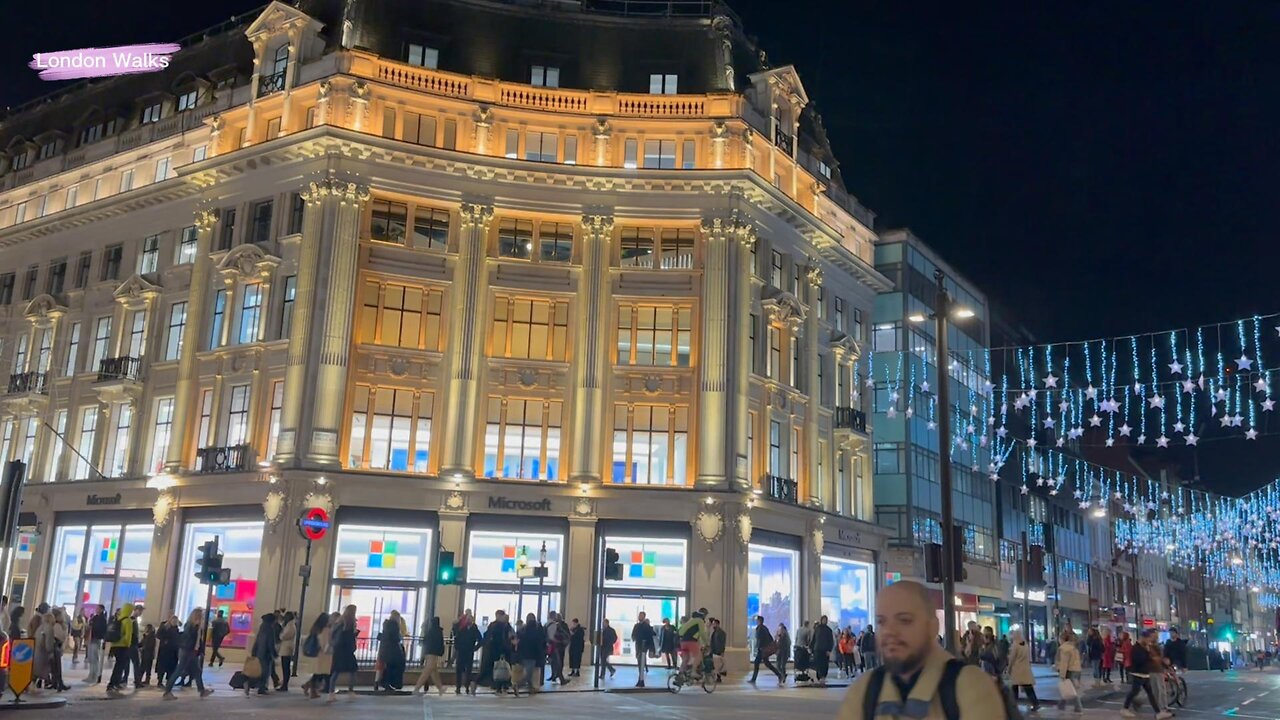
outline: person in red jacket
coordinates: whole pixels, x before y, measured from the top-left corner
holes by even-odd
[[[1103,649],[1101,661],[1102,677],[1102,682],[1108,684],[1112,683],[1111,677],[1111,673],[1115,663],[1116,647],[1110,629],[1104,626],[1101,630]]]
[[[1132,649],[1132,641],[1129,633],[1126,631],[1121,633],[1121,637],[1119,649],[1121,681],[1127,683],[1127,672],[1130,668],[1131,655]]]

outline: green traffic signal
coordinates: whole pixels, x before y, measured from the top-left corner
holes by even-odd
[[[453,551],[441,551],[439,554],[439,561],[437,573],[437,584],[442,585],[452,585],[457,583],[457,572],[455,564],[455,557]]]

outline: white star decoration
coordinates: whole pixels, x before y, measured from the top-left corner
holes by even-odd
[[[929,384],[927,380],[925,380],[920,383],[920,391],[923,393],[929,393]]]
[[[1167,366],[1169,367],[1171,374],[1182,374],[1183,367],[1176,359],[1171,363]]]
[[[1055,422],[1052,418],[1046,417],[1043,422],[1044,428],[1049,429],[1053,429],[1055,426]]]
[[[1155,395],[1148,399],[1149,408],[1159,408],[1163,409],[1164,405],[1164,400],[1163,396],[1159,395]]]
[[[895,418],[897,413],[895,408],[891,407],[886,410],[886,416],[889,418]]]
[[[1232,416],[1224,414],[1220,419],[1220,427],[1228,427],[1232,422]]]
[[[1272,411],[1274,407],[1275,401],[1269,398],[1264,400],[1262,404],[1264,411]]]
[[[1085,391],[1086,398],[1091,399],[1096,399],[1097,390],[1090,384]]]
[[[1065,412],[1070,409],[1070,401],[1064,400],[1059,403],[1059,407],[1060,411]]]
[[[1174,431],[1180,434],[1184,432],[1185,428],[1185,424],[1179,420],[1173,426]]]
[[[1199,438],[1192,432],[1185,437],[1185,441],[1187,446],[1193,446],[1197,445]]]
[[[1137,439],[1138,443],[1141,444],[1145,444],[1148,437],[1144,434],[1140,434]]]
[[[1238,413],[1231,418],[1233,427],[1240,427],[1243,420],[1243,416]]]
[[[1118,429],[1121,436],[1130,436],[1132,428],[1125,423]]]
[[[1105,441],[1105,446],[1108,447],[1113,447],[1115,442],[1114,438],[1107,438]]]
[[[1036,447],[1037,443],[1035,437],[1026,439],[1026,446],[1030,448]]]
[[[1187,379],[1182,382],[1183,392],[1188,394],[1193,393],[1196,387],[1196,384],[1193,380]]]
[[[931,420],[927,423],[927,427],[929,430],[933,430],[937,428],[936,422],[935,422]]]
[[[1087,509],[1090,507],[1090,503],[1087,501],[1084,501],[1080,502],[1080,508],[1083,509]]]
[[[908,407],[905,411],[905,416],[909,418],[914,416],[914,409],[910,407]]]
[[[1101,417],[1096,414],[1089,418],[1090,425],[1093,427],[1100,427],[1101,423]]]
[[[1060,448],[1065,446],[1066,438],[1059,436],[1056,441],[1056,446]]]
[[[1252,440],[1256,440],[1258,433],[1254,428],[1249,428],[1245,434],[1247,439]]]
[[[1024,484],[1021,488],[1021,494],[1025,495],[1029,493],[1029,488],[1025,485]]]
[[[1142,394],[1143,386],[1140,382],[1135,381],[1133,385],[1133,392],[1136,396]]]
[[[1002,426],[996,430],[997,436],[1003,439],[1007,434],[1007,429]]]
[[[1156,439],[1157,446],[1161,448],[1167,448],[1169,445],[1169,438],[1168,438],[1162,434],[1161,436]]]
[[[1246,355],[1242,353],[1241,357],[1235,361],[1239,370],[1251,370],[1251,365],[1253,361]]]
[[[1257,392],[1267,392],[1267,383],[1264,377],[1259,377],[1257,381],[1253,384]]]
[[[1044,383],[1047,388],[1057,388],[1059,378],[1055,376],[1050,372],[1044,379]]]
[[[1224,388],[1220,388],[1215,392],[1215,397],[1217,402],[1225,401],[1227,397],[1227,392]]]

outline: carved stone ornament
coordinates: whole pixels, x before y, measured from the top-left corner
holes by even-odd
[[[573,512],[576,516],[583,517],[588,517],[594,514],[594,506],[590,499],[586,498],[578,498],[573,505]]]
[[[453,491],[446,496],[442,504],[442,509],[453,511],[460,511],[466,508],[466,500],[464,495],[458,491]]]
[[[407,374],[407,369],[408,365],[406,359],[399,357],[392,358],[389,364],[389,372],[393,377],[402,378]]]
[[[834,332],[831,339],[829,346],[837,361],[857,361],[861,356],[861,350],[860,346],[854,338],[842,332]]]
[[[491,221],[494,215],[494,209],[492,205],[465,202],[460,204],[460,215],[462,227],[477,226],[483,228],[487,227]]]
[[[368,201],[371,196],[368,186],[332,177],[329,177],[309,183],[307,189],[303,190],[301,195],[306,202],[318,202],[326,197],[333,197],[345,204],[360,204]]]
[[[268,493],[262,504],[264,511],[264,518],[267,523],[273,527],[277,525],[284,516],[286,507],[286,495],[283,491],[273,490]]]
[[[608,139],[611,134],[611,127],[607,119],[602,117],[596,119],[593,132],[593,135],[596,139],[601,140]]]
[[[815,528],[811,534],[811,543],[813,550],[816,555],[821,555],[825,544],[825,536],[824,531],[820,528]]]
[[[712,545],[722,536],[724,529],[724,517],[720,512],[709,509],[702,509],[697,515],[694,522],[695,529],[698,534],[708,545]]]
[[[172,495],[167,492],[161,492],[153,505],[153,520],[156,530],[158,531],[167,524],[172,516],[175,506],[175,501]]]
[[[649,375],[643,378],[643,388],[645,393],[650,395],[657,394],[662,388],[662,377],[658,375]]]
[[[492,124],[492,109],[487,106],[480,106],[473,114],[473,122],[479,127],[489,128]]]
[[[37,327],[49,327],[59,318],[66,314],[67,308],[49,294],[41,294],[33,299],[28,305],[24,313],[25,317]]]
[[[806,267],[806,278],[811,285],[815,287],[821,286],[823,281],[823,271],[816,261],[811,259]]]
[[[331,80],[327,79],[320,82],[318,88],[318,101],[323,103],[328,101],[330,95],[332,90],[332,85]]]
[[[538,377],[536,371],[530,368],[524,368],[517,371],[517,379],[520,385],[525,388],[531,388],[537,385]]]
[[[746,545],[750,543],[753,532],[753,522],[748,511],[742,511],[737,518],[737,528],[740,541],[745,552]]]
[[[217,271],[226,282],[237,280],[249,281],[258,280],[269,281],[275,270],[282,262],[280,258],[266,252],[252,242],[235,246],[218,262]]]
[[[308,493],[302,505],[306,508],[320,508],[325,510],[328,514],[332,515],[334,511],[335,507],[332,497],[326,492],[312,493]]]

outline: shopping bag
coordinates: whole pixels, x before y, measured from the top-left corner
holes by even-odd
[[[1063,700],[1074,700],[1077,696],[1077,690],[1075,684],[1069,679],[1063,678],[1058,681],[1059,696]]]
[[[253,680],[260,679],[263,675],[263,669],[260,660],[255,656],[249,656],[246,660],[243,669],[243,673],[245,677]]]

